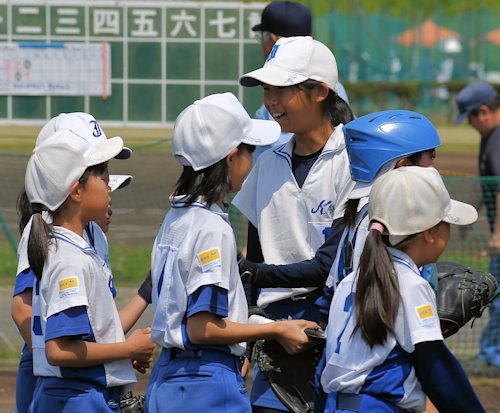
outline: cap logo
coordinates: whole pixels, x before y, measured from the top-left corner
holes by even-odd
[[[280,45],[276,44],[275,44],[272,49],[266,61],[269,61],[276,57],[275,56]]]
[[[101,136],[102,135],[102,131],[98,124],[96,120],[92,120],[91,122],[90,120],[90,124],[93,124],[93,131],[92,135],[97,138]]]

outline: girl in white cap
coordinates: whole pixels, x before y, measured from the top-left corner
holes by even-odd
[[[244,380],[241,373],[242,357],[246,350],[246,342],[262,338],[276,338],[291,354],[301,350],[309,342],[303,328],[317,327],[316,323],[303,320],[278,321],[266,324],[249,324],[246,298],[239,275],[236,257],[237,248],[234,234],[229,222],[225,200],[228,193],[239,189],[252,166],[252,153],[257,145],[270,144],[278,138],[280,131],[275,121],[252,120],[233,94],[223,93],[208,96],[193,103],[180,114],[175,122],[172,144],[173,154],[184,168],[170,199],[171,205],[155,241],[152,254],[153,308],[152,339],[163,348],[161,354],[152,371],[146,395],[147,412],[151,413],[170,412],[252,412]]]
[[[338,77],[336,60],[333,54],[325,45],[309,36],[279,38],[275,44],[263,67],[242,76],[239,81],[244,86],[262,86],[264,91],[264,104],[284,132],[290,132],[294,134],[290,141],[262,154],[242,187],[232,202],[249,220],[247,259],[253,262],[264,262],[268,264],[288,264],[312,259],[329,234],[341,234],[343,207],[353,186],[349,172],[349,163],[342,130],[342,126],[353,119],[353,114],[348,104],[338,96]],[[319,322],[319,313],[313,303],[322,293],[316,285],[322,274],[305,274],[302,280],[297,280],[297,288],[263,288],[258,291],[257,304],[274,318],[303,318]],[[255,412],[270,409],[288,411],[271,390],[268,382],[256,368],[251,397]],[[322,273],[327,273],[334,258],[325,257]]]
[[[440,412],[484,412],[459,362],[445,346],[437,312],[435,294],[430,284],[422,277],[419,267],[436,262],[448,243],[450,235],[450,224],[467,225],[477,221],[477,211],[470,205],[451,200],[437,169],[410,166],[391,170],[376,179],[370,192],[369,213],[370,225],[357,270],[342,280],[335,291],[330,310],[327,331],[326,364],[321,377],[322,387],[328,394],[324,412],[425,412],[427,394]]]
[[[14,321],[23,339],[23,344],[16,382],[16,413],[27,413],[36,384],[37,377],[33,375],[33,364],[31,348],[31,328],[33,289],[36,278],[30,268],[27,255],[27,247],[31,226],[31,217],[33,213],[24,186],[17,200],[17,210],[19,217],[19,229],[21,236],[17,249],[18,265],[11,312]],[[49,139],[58,131],[65,129],[71,130],[76,133],[64,135],[69,139],[86,139],[89,144],[98,143],[107,139],[105,134],[94,117],[87,113],[77,112],[59,114],[46,123],[39,133],[37,137],[35,146],[39,146]],[[89,221],[84,228],[84,238],[109,267],[110,267],[108,245],[106,235],[110,222],[111,211],[111,201],[106,215],[100,222]],[[120,316],[125,333],[129,331],[150,302],[150,289],[149,284],[145,282],[141,286],[140,290],[146,292],[142,296],[138,294],[126,305],[120,311]],[[109,175],[109,185],[111,192],[126,187],[134,179],[129,175]],[[124,146],[122,150],[114,159],[129,159],[132,155],[132,151]],[[116,291],[112,277],[108,282],[112,293],[116,299]],[[42,215],[47,222],[51,222],[51,216],[47,210]],[[37,291],[35,291],[34,301],[38,299]]]
[[[133,363],[140,369],[148,367],[155,344],[150,339],[150,329],[136,330],[125,340],[123,325],[113,299],[110,268],[84,238],[84,228],[89,221],[98,221],[105,218],[109,208],[108,161],[123,152],[123,141],[120,137],[95,139],[91,142],[77,132],[69,129],[62,129],[55,132],[35,148],[27,166],[25,178],[25,188],[33,214],[27,227],[31,228],[27,246],[29,265],[36,278],[32,322],[33,367],[35,376],[40,376],[29,412],[87,412],[91,411],[120,412],[120,397],[136,382]],[[52,224],[48,224],[42,217],[42,210],[51,214]]]

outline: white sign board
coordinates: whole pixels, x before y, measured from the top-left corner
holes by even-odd
[[[79,43],[47,43],[29,42],[27,43],[0,43],[0,95],[51,95],[56,96],[85,95],[102,96],[104,99],[111,94],[111,53],[108,42],[87,44]]]

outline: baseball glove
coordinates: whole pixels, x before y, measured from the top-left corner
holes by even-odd
[[[120,407],[121,413],[144,413],[144,405],[145,399],[144,395],[133,396],[131,391],[122,396],[120,402]]]
[[[326,340],[324,330],[305,329],[305,333],[309,336],[312,346],[303,352],[295,355],[288,354],[284,348],[275,340],[260,340],[256,342],[255,347],[256,360],[260,370],[268,380],[273,391],[281,402],[293,413],[312,413],[314,408],[313,404],[314,396],[314,379],[316,368],[321,358]]]
[[[453,262],[443,261],[437,263],[438,279],[437,306],[438,313],[441,324],[441,328],[444,338],[449,337],[454,334],[469,321],[481,317],[484,310],[497,296],[496,292],[498,284],[495,278],[489,273],[473,269],[465,265]]]

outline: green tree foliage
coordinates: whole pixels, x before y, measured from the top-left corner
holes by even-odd
[[[395,16],[408,16],[415,15],[417,11],[425,17],[431,16],[438,10],[446,14],[456,14],[466,12],[472,12],[485,10],[500,11],[500,2],[497,0],[441,0],[437,3],[436,0],[420,0],[416,2],[413,0],[380,0],[376,1],[372,0],[294,0],[309,7],[314,15],[320,16],[335,10],[346,12],[357,12],[364,11],[374,13],[389,13]],[[263,3],[269,3],[269,1],[263,1],[257,0]],[[256,0],[248,0],[247,3]]]

